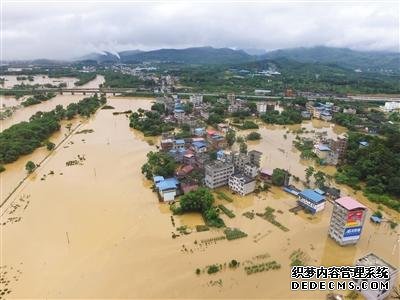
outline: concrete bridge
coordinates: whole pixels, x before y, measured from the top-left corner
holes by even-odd
[[[106,94],[112,94],[114,95],[124,93],[132,93],[136,92],[136,88],[46,88],[24,89],[16,89],[12,88],[10,89],[0,89],[1,92],[9,92],[32,93],[32,94],[39,93],[48,92],[62,94],[69,93],[73,95],[76,94],[82,94],[84,95],[93,93]]]

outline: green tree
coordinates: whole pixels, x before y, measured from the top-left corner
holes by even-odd
[[[28,161],[25,166],[25,169],[29,172],[27,173],[32,173],[36,168],[36,164],[34,162],[30,161]]]
[[[51,142],[48,141],[46,144],[46,146],[47,150],[51,151],[52,150],[55,148],[55,144]]]
[[[277,168],[276,167],[273,171],[272,178],[272,183],[277,186],[283,186],[285,182],[285,177],[287,176],[287,172],[285,170]]]
[[[247,153],[247,144],[245,142],[241,142],[243,143],[240,143],[240,153],[248,154]]]
[[[306,177],[306,182],[309,183],[310,183],[310,178],[313,174],[315,170],[312,166],[310,166],[304,171],[306,172],[305,179]]]
[[[314,175],[315,182],[318,187],[321,188],[325,185],[325,173],[321,172],[322,171],[317,171]]]
[[[226,134],[226,138],[228,146],[230,147],[235,143],[236,139],[236,132],[233,130],[231,129],[230,128]]]
[[[257,132],[252,132],[247,135],[247,140],[260,140],[261,138],[261,134]]]
[[[147,161],[142,167],[142,172],[146,177],[148,179],[152,179],[152,177],[157,175],[160,176],[169,177],[173,175],[177,166],[175,160],[167,154],[162,152],[154,152],[152,151],[147,154]]]

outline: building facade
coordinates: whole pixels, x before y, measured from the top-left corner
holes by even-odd
[[[256,182],[254,179],[249,177],[244,174],[240,173],[230,175],[229,179],[228,184],[229,182],[229,188],[233,191],[243,196],[248,194],[254,191],[255,190]]]
[[[325,206],[325,197],[322,195],[313,190],[309,189],[304,190],[298,194],[298,204],[307,210],[314,214],[315,213],[323,210]]]
[[[350,197],[341,197],[335,201],[330,222],[329,232],[329,236],[333,239],[340,245],[356,244],[360,238],[362,230],[363,225],[365,220],[367,208],[363,205],[354,199]]]
[[[221,161],[215,161],[213,162],[205,165],[205,185],[210,188],[212,189],[218,187],[223,186],[228,184],[229,178],[234,172],[234,167],[233,165],[229,163],[225,163]]]

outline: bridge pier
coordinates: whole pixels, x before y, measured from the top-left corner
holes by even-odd
[[[83,92],[83,95],[86,95],[86,92]]]
[[[113,92],[113,96],[117,95],[115,94],[117,93]]]
[[[71,95],[74,95],[74,93],[75,92],[71,91]]]

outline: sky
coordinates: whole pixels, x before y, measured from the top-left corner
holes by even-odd
[[[112,52],[134,49],[149,50],[163,48],[181,48],[201,46],[226,47],[237,49],[248,49],[252,48],[269,50],[298,47],[308,47],[320,45],[336,47],[343,47],[360,50],[399,51],[399,36],[400,2],[392,1],[360,1],[356,2],[320,0],[297,1],[293,0],[267,2],[254,0],[247,1],[223,0],[209,1],[205,0],[189,1],[138,1],[132,0],[104,1],[69,1],[1,0],[1,60],[46,58],[53,59],[67,59],[76,58],[89,53],[107,50]]]

